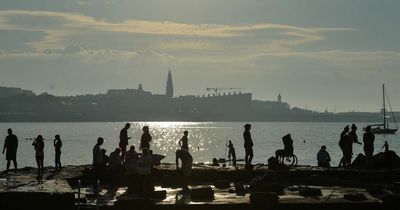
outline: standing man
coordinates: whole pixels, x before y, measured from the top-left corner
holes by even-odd
[[[3,154],[4,154],[6,150],[6,153],[7,167],[6,171],[8,172],[10,165],[10,161],[14,161],[13,162],[15,169],[17,169],[17,165],[16,156],[18,145],[18,140],[17,136],[12,133],[12,129],[10,127],[8,130],[8,135],[5,139],[4,145],[2,153]]]
[[[60,135],[57,134],[55,137],[54,141],[55,155],[55,171],[58,172],[56,171],[61,171],[61,163],[60,159],[61,153],[62,142],[60,138]]]
[[[245,124],[247,125],[244,125],[245,130],[243,134],[244,141],[245,155],[245,161],[246,167],[250,166],[253,158],[253,151],[252,146],[253,148],[253,142],[251,137],[250,128],[251,130],[251,125],[249,124]]]
[[[189,151],[188,142],[188,131],[184,131],[184,136],[180,139],[179,144],[179,146],[182,148],[180,149],[184,149],[188,151]]]
[[[130,123],[126,123],[124,128],[122,130],[121,128],[119,139],[120,139],[119,146],[121,150],[122,155],[120,156],[125,157],[126,149],[126,148],[128,144],[128,140],[132,138],[130,137],[128,137],[128,130],[130,127]]]
[[[104,140],[102,137],[98,137],[96,145],[93,148],[93,171],[95,180],[94,187],[94,191],[96,195],[98,193],[97,184],[96,182],[102,178],[103,174],[104,167],[103,167],[105,162],[103,158],[103,154],[100,147],[103,144]]]

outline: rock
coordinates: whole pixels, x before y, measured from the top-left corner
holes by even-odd
[[[268,169],[274,170],[278,168],[279,166],[279,162],[277,158],[273,156],[269,158],[268,161]]]
[[[360,193],[347,193],[349,194],[344,194],[343,198],[351,201],[360,201],[367,200],[367,199],[364,194]]]
[[[226,180],[218,180],[214,182],[214,186],[219,189],[228,189],[230,186],[230,182]]]
[[[234,184],[235,188],[236,195],[240,196],[244,196],[246,194],[246,190],[243,184],[238,182],[239,183],[236,183]]]
[[[322,196],[322,193],[320,189],[316,188],[307,188],[309,187],[305,188],[299,189],[299,195],[304,196]]]
[[[400,201],[400,195],[399,195],[391,194],[393,195],[388,195],[383,197],[382,200],[383,204],[385,207],[389,207],[398,206],[398,202]]]
[[[195,188],[191,190],[191,199],[194,200],[213,200],[214,198],[214,192],[211,187],[201,187],[199,188]]]
[[[367,191],[372,194],[381,194],[383,191],[384,187],[382,185],[376,184],[368,184],[366,187]]]
[[[114,205],[114,209],[122,209],[120,210],[128,209],[132,209],[132,207],[135,207],[135,209],[146,209],[150,206],[154,204],[154,203],[151,199],[147,198],[125,198],[123,199],[117,200]]]
[[[245,169],[251,171],[254,169],[254,165],[252,164],[247,164],[249,165],[245,165]]]
[[[75,201],[75,197],[74,193],[58,193],[36,192],[4,192],[0,194],[0,209],[16,209],[72,209],[76,207],[74,205]]]
[[[250,185],[250,190],[253,192],[272,192],[280,194],[283,194],[284,190],[284,186],[280,184],[276,183],[270,183],[263,181],[257,181],[259,182],[255,182]]]
[[[154,191],[152,194],[152,198],[158,200],[162,200],[166,199],[166,197],[167,191],[165,190],[161,190],[157,191]]]
[[[255,192],[250,195],[250,203],[254,205],[270,205],[277,204],[279,199],[278,195],[277,193],[269,192]]]

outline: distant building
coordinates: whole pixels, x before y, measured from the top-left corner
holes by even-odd
[[[169,98],[173,98],[173,84],[171,72],[170,70],[168,73],[168,76],[166,86],[166,96]]]
[[[144,91],[143,88],[143,87],[141,83],[138,87],[138,89],[109,89],[106,94],[106,95],[111,96],[126,97],[151,96],[152,94],[152,93],[148,91]]]
[[[35,93],[33,91],[29,90],[24,90],[20,88],[8,87],[0,87],[0,97],[18,96],[20,95],[31,96],[35,96]]]
[[[282,103],[282,98],[280,92],[278,95],[278,101],[277,99],[278,103]]]

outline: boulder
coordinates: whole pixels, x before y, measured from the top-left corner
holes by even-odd
[[[230,182],[226,180],[218,180],[214,182],[214,186],[219,189],[228,189],[230,186]]]
[[[166,197],[167,191],[165,190],[161,190],[157,191],[154,191],[152,194],[152,198],[158,200],[162,200],[166,199]]]
[[[306,187],[308,188],[303,188],[299,189],[299,195],[307,197],[305,196],[322,196],[322,192],[321,189],[317,188],[312,188]]]
[[[250,187],[251,192],[272,192],[280,194],[283,194],[284,190],[284,186],[280,184],[276,183],[271,183],[263,181],[259,181],[251,184]]]
[[[367,200],[366,196],[364,194],[360,193],[347,193],[349,194],[344,194],[343,197],[344,199],[352,201],[362,201]]]
[[[238,182],[239,183],[236,183],[234,184],[235,188],[236,195],[240,196],[244,196],[246,194],[246,190],[243,184]]]
[[[195,188],[191,190],[191,199],[194,200],[213,200],[214,198],[214,192],[211,187],[207,186],[209,187],[205,187]]]
[[[255,192],[250,195],[250,203],[254,205],[264,205],[262,206],[269,205],[273,205],[278,203],[279,197],[277,193],[269,192]]]

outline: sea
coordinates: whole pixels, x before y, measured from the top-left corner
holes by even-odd
[[[338,143],[340,133],[346,125],[352,123],[291,122],[130,122],[131,126],[128,135],[132,137],[129,141],[129,145],[133,145],[138,149],[143,126],[149,126],[152,137],[151,148],[155,154],[159,154],[167,156],[161,162],[170,163],[175,163],[175,151],[179,148],[178,142],[185,130],[189,131],[189,149],[196,163],[210,163],[213,158],[227,158],[227,143],[230,139],[234,145],[238,159],[244,158],[243,137],[243,125],[248,123],[252,125],[251,132],[254,144],[254,163],[267,163],[267,159],[274,155],[275,151],[283,148],[282,136],[290,133],[294,141],[294,153],[298,158],[298,165],[317,165],[316,155],[322,145],[326,146],[332,160],[331,164],[335,166],[340,162],[341,153]],[[125,122],[79,122],[57,123],[28,123],[0,123],[0,146],[3,147],[8,128],[12,128],[14,133],[19,139],[19,144],[17,157],[19,168],[27,166],[36,166],[34,149],[32,145],[33,139],[40,134],[45,138],[45,166],[54,166],[54,150],[53,141],[56,134],[60,135],[63,142],[61,160],[63,165],[73,165],[90,164],[92,160],[92,149],[98,137],[102,137],[106,140],[102,147],[107,150],[107,155],[118,146],[120,130],[124,127]],[[396,135],[376,135],[375,144],[375,153],[379,152],[385,141],[389,143],[391,151],[400,152],[400,137]],[[359,141],[362,141],[363,128],[368,123],[357,123]],[[6,168],[5,153],[0,159],[0,171]],[[362,145],[354,144],[354,155],[362,153]]]

